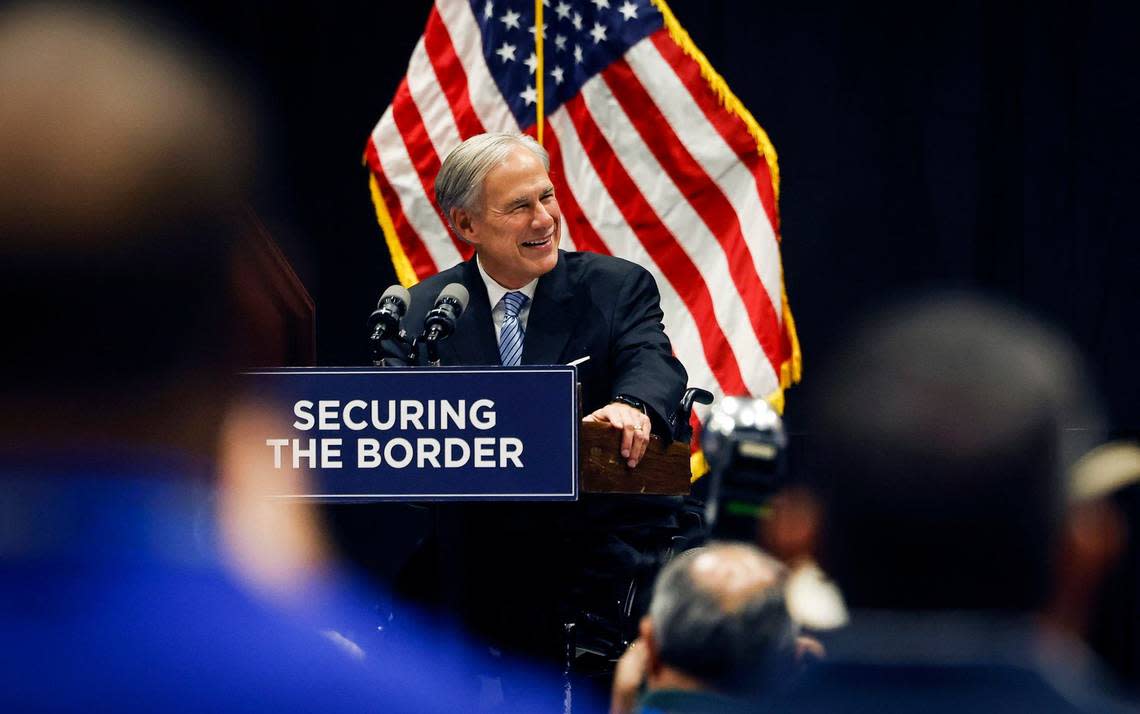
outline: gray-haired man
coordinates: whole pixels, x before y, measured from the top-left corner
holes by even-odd
[[[446,156],[435,183],[438,202],[456,236],[475,247],[475,257],[414,285],[407,324],[419,325],[442,287],[458,281],[472,296],[452,335],[438,347],[441,365],[564,364],[577,361],[585,419],[607,423],[623,432],[620,450],[631,468],[643,457],[651,431],[665,435],[688,379],[665,334],[658,287],[649,272],[637,264],[612,256],[559,250],[562,218],[545,148],[526,135],[493,132],[468,139]],[[618,580],[652,575],[654,561],[676,530],[677,500],[643,497],[596,497],[569,504],[474,504],[440,508],[437,522],[443,599],[452,603],[477,630],[506,645],[562,657],[562,624],[575,618],[575,596],[585,588],[584,573],[600,574]]]
[[[717,543],[687,551],[671,560],[659,573],[648,615],[641,620],[640,637],[621,659],[615,676],[610,714],[624,714],[632,710],[640,688],[646,692],[636,706],[645,711],[739,711],[756,706],[775,687],[794,672],[798,632],[787,613],[783,592],[786,567],[753,546],[743,543]]]
[[[666,436],[666,422],[679,401],[688,375],[674,356],[663,328],[659,292],[652,276],[642,266],[617,258],[595,254],[559,251],[562,217],[549,172],[549,155],[529,135],[490,133],[471,137],[447,155],[435,180],[436,198],[455,235],[475,248],[476,256],[412,287],[412,305],[407,324],[418,325],[443,286],[457,281],[467,287],[472,299],[451,337],[440,346],[441,364],[563,364],[589,356],[579,367],[586,420],[606,422],[623,431],[622,454],[635,467],[644,454],[651,430]]]

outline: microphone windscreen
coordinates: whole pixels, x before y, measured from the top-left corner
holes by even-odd
[[[395,284],[385,290],[379,302],[380,305],[390,298],[395,298],[397,306],[397,311],[400,317],[404,316],[409,308],[411,303],[411,297],[409,291],[401,285]]]
[[[436,300],[437,306],[444,298],[451,298],[459,303],[458,315],[463,313],[467,306],[469,301],[469,292],[462,284],[456,283],[451,283],[444,287],[439,294]]]

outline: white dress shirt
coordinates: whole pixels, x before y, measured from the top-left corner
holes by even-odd
[[[528,300],[519,312],[518,321],[525,335],[526,328],[532,303],[538,280],[537,278],[517,290],[511,290],[503,287],[486,272],[480,259],[477,257],[477,266],[480,274],[485,284],[488,297],[492,310],[492,318],[497,342],[498,342],[505,313],[505,308],[501,301],[503,296],[509,292],[520,292],[527,296]]]

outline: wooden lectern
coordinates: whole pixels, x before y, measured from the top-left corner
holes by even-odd
[[[675,441],[667,445],[656,435],[652,436],[645,455],[636,468],[630,469],[619,452],[622,435],[620,431],[599,423],[582,423],[579,430],[580,491],[587,493],[686,495],[690,494],[690,453],[688,444]]]

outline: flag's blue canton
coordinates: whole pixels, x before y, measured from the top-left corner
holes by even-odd
[[[544,0],[545,110],[548,115],[577,93],[585,82],[626,52],[628,48],[662,26],[663,19],[659,11],[647,0]],[[484,56],[498,87],[522,128],[535,124],[537,99],[535,77],[534,0],[469,0],[481,30]]]

